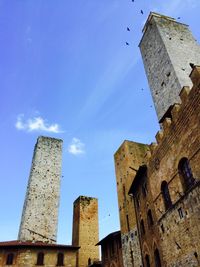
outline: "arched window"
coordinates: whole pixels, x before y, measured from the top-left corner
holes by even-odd
[[[163,197],[165,208],[167,211],[172,205],[172,203],[169,191],[167,182],[165,181],[163,181],[161,185],[161,190]]]
[[[14,254],[13,253],[9,253],[7,256],[6,263],[6,265],[12,265],[13,264]]]
[[[156,267],[161,267],[161,263],[160,256],[158,249],[157,248],[154,252],[155,266]]]
[[[140,223],[141,228],[140,226],[141,230],[141,234],[144,235],[145,234],[145,230],[143,218]]]
[[[184,190],[186,190],[191,187],[194,183],[195,179],[194,180],[192,172],[189,162],[190,161],[186,158],[182,158],[179,163],[178,168],[180,176],[181,176],[184,188]]]
[[[43,252],[39,252],[37,255],[37,261],[36,265],[44,265],[44,253]]]
[[[151,210],[149,208],[147,215],[148,225],[151,226],[154,224]]]
[[[150,258],[148,254],[146,254],[145,259],[145,267],[150,267]]]
[[[57,266],[64,266],[64,254],[62,253],[58,253],[57,258]]]

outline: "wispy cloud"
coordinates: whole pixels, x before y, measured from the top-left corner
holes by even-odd
[[[15,127],[19,130],[23,130],[27,132],[40,131],[52,133],[59,133],[63,132],[60,128],[60,127],[57,123],[51,124],[50,124],[44,119],[40,116],[35,117],[27,119],[26,121],[24,118],[24,114],[20,114],[19,116],[18,114],[17,120],[15,124]]]
[[[83,107],[80,112],[81,120],[84,121],[84,119],[92,116],[100,110],[108,99],[110,98],[112,94],[116,93],[116,85],[120,83],[133,68],[137,63],[139,59],[139,55],[136,55],[134,59],[129,54],[124,53],[124,49],[121,49],[116,56],[116,53],[114,57],[115,58],[110,59],[110,62],[102,75],[100,76],[91,92],[86,101]]]
[[[74,137],[71,142],[69,146],[68,147],[68,152],[74,155],[84,154],[85,152],[85,144],[80,141],[80,139]]]

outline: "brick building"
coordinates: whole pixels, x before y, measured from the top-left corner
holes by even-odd
[[[122,232],[122,248],[124,263],[124,267],[135,266],[139,267],[182,266],[200,266],[200,245],[199,241],[200,237],[200,168],[198,164],[200,160],[200,66],[194,66],[192,70],[193,63],[200,65],[200,48],[192,36],[187,26],[177,22],[171,18],[157,14],[151,12],[144,29],[144,34],[140,46],[142,51],[143,59],[159,120],[162,129],[156,134],[156,142],[149,145],[126,141],[121,146],[115,155],[115,163],[119,205],[120,221]],[[131,235],[136,244],[131,248]],[[189,78],[188,70],[192,71]],[[133,148],[132,152],[129,147]]]
[[[5,266],[22,267],[44,266],[48,267],[53,266],[64,266],[77,267],[76,260],[77,255],[78,247],[69,246],[65,245],[51,244],[47,244],[43,242],[34,242],[36,243],[31,242],[13,241],[7,242],[0,242],[0,265],[1,267]]]
[[[121,242],[121,233],[119,230],[108,235],[100,241],[99,242],[97,245],[101,245],[102,264],[102,267],[123,267],[122,249]]]

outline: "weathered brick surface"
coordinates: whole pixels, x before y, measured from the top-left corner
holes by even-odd
[[[37,262],[37,255],[40,251],[44,253],[44,265],[41,266],[48,267],[53,267],[58,266],[57,263],[57,256],[59,252],[63,253],[64,255],[64,266],[69,267],[77,267],[76,262],[76,257],[77,251],[73,250],[65,251],[67,250],[43,249],[34,249],[28,248],[30,249],[18,249],[0,250],[0,267],[10,266],[17,267],[35,267]],[[6,260],[8,252],[9,253],[14,253],[14,260],[13,265],[6,265]]]
[[[180,102],[179,94],[183,86],[192,86],[189,76],[191,70],[190,63],[200,65],[200,47],[192,35],[187,25],[178,22],[171,18],[153,13],[149,17],[144,29],[144,33],[140,45],[141,52],[148,80],[157,114],[159,119],[160,120],[170,106],[176,102]]]
[[[99,259],[99,248],[95,245],[99,242],[98,231],[98,199],[84,196],[80,196],[79,198],[75,200],[74,204],[73,219],[73,229],[72,246],[80,246],[78,253],[78,267],[88,267],[88,259],[90,258],[92,262]]]
[[[62,140],[46,137],[39,137],[36,144],[34,152],[28,185],[22,216],[18,239],[22,241],[41,241],[55,244],[57,235],[58,209],[59,206],[60,190],[61,163],[62,159]]]
[[[142,265],[140,248],[139,244],[137,226],[133,198],[127,194],[134,179],[134,177],[140,165],[145,163],[149,152],[149,149],[147,145],[129,141],[124,141],[124,142],[115,154],[114,156],[115,162],[115,167],[117,184],[118,202],[120,219],[122,246],[123,259],[124,267],[132,267],[133,265],[138,267]]]

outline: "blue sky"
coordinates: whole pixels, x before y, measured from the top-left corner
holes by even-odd
[[[140,40],[142,36],[142,27],[150,11],[156,11],[176,18],[181,17],[181,21],[189,25],[196,39],[200,41],[199,21],[200,0],[170,0],[166,1],[154,0],[137,0],[133,2],[129,0],[66,0],[11,0],[0,0],[0,88],[1,92],[0,119],[0,147],[1,188],[0,199],[0,240],[12,240],[17,238],[23,204],[31,163],[34,145],[38,136],[43,135],[64,139],[61,193],[58,232],[58,242],[70,244],[71,238],[73,202],[80,194],[99,198],[99,219],[100,239],[111,232],[119,229],[118,209],[113,154],[125,139],[146,143],[151,143],[159,127],[152,101],[138,46]],[[142,8],[144,15],[139,12]],[[125,42],[131,44],[126,47]],[[130,27],[130,32],[125,29]]]

